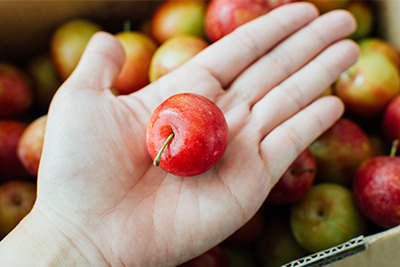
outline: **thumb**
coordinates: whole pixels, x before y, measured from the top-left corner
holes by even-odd
[[[112,34],[104,32],[99,32],[94,34],[88,43],[77,66],[74,71],[66,81],[63,87],[67,87],[73,90],[99,90],[97,91],[109,90],[113,85],[121,69],[125,59],[125,54],[123,48],[117,39]]]

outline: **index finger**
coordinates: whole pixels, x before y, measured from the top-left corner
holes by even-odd
[[[319,15],[316,7],[309,3],[303,2],[297,3],[287,4],[276,9],[239,27],[195,56],[192,62],[197,64],[208,70],[214,77],[220,81],[222,87],[226,87],[238,75],[248,66],[284,39],[307,24]]]

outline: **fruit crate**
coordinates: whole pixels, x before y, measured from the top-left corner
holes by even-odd
[[[374,267],[379,266],[392,267],[399,266],[400,258],[397,252],[397,248],[400,247],[400,225],[393,228],[367,236],[360,236],[352,239],[342,244],[323,251],[318,252],[300,259],[295,260],[284,265],[281,267],[314,267],[318,266],[341,267],[357,267],[355,266]],[[385,1],[376,1],[376,26],[375,30],[377,36],[386,40],[398,48],[400,48],[400,16],[400,1],[383,0]]]
[[[115,32],[122,31],[124,22],[128,17],[133,25],[137,22],[147,18],[161,1],[0,1],[0,57],[14,61],[25,61],[33,55],[48,49],[48,40],[55,28],[65,21],[69,19],[80,17],[89,19],[98,22],[102,25],[107,25],[106,31]]]
[[[106,31],[115,32],[122,30],[122,25],[128,16],[133,23],[142,21],[150,15],[162,1],[35,1],[0,1],[0,58],[11,61],[23,63],[33,56],[48,49],[48,39],[56,27],[62,22],[72,18],[83,17],[97,21],[103,25],[107,25]],[[399,266],[400,255],[395,252],[400,245],[400,226],[369,236],[359,236],[340,245],[302,258],[283,265],[288,267],[315,266],[345,267],[349,266]],[[376,2],[377,21],[375,30],[380,37],[387,40],[400,49],[400,5],[400,1],[385,0]]]
[[[396,252],[397,249],[400,245],[400,227],[398,226],[370,236],[360,236],[352,239],[340,245],[293,261],[280,267],[315,267],[319,266],[340,267],[344,267],[363,266],[368,267],[383,266],[394,267],[399,265],[399,261],[400,259]]]

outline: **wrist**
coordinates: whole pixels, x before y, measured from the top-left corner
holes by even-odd
[[[34,208],[9,235],[4,238],[0,243],[0,266],[8,266],[12,267],[27,266],[50,266],[54,267],[61,266],[109,266],[95,246],[87,239],[82,235],[80,235],[78,230],[64,225],[57,225],[46,217],[42,212]]]

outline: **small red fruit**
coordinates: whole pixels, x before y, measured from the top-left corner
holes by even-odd
[[[67,79],[77,65],[91,37],[97,32],[101,30],[101,26],[92,21],[85,19],[73,19],[60,25],[54,32],[50,41],[50,52],[56,68],[57,72],[62,80]]]
[[[382,119],[382,130],[386,139],[391,142],[396,139],[400,138],[400,94],[393,99],[389,103],[385,108]]]
[[[17,154],[20,161],[23,165],[27,172],[34,177],[38,176],[37,175],[38,169],[43,147],[45,130],[47,121],[47,115],[43,115],[35,120],[29,124],[22,134],[19,141],[17,149]]]
[[[267,198],[268,202],[275,204],[290,204],[295,202],[301,199],[305,195],[312,185],[316,174],[316,161],[313,155],[308,148],[299,155],[297,159],[293,162],[282,176],[277,183],[272,189]]]
[[[336,82],[334,90],[336,95],[343,100],[348,114],[357,118],[370,118],[379,116],[389,102],[400,93],[400,77],[398,68],[389,58],[378,53],[371,53],[363,52],[360,56],[355,64],[342,73]]]
[[[31,86],[26,79],[26,75],[17,67],[13,65],[8,63],[2,62],[0,65],[0,118],[14,118],[22,114],[28,110],[31,106],[33,102],[33,90]]]
[[[28,176],[23,167],[17,156],[17,148],[19,140],[25,129],[26,125],[21,122],[13,120],[1,120],[0,123],[0,182],[17,179],[24,178]]]
[[[156,51],[157,47],[156,43],[148,36],[140,32],[130,31],[126,30],[118,33],[115,35],[121,44],[125,52],[126,57],[120,73],[115,81],[114,88],[118,94],[123,95],[129,94],[134,92],[149,84],[149,74],[150,63],[154,53]]]
[[[245,1],[229,0],[211,0],[208,5],[205,16],[205,31],[208,39],[212,42],[216,41],[228,34],[238,27],[270,11],[271,7],[267,1],[249,0]]]
[[[341,118],[330,128],[326,131],[308,147],[315,158],[317,166],[316,180],[320,182],[331,182],[336,183],[350,187],[352,185],[355,171],[362,162],[373,155],[372,148],[368,136],[361,126],[354,121],[345,118]]]
[[[151,83],[156,80],[162,76],[176,69],[184,63],[193,57],[198,53],[204,49],[210,44],[203,39],[195,36],[189,35],[181,35],[170,38],[158,47],[153,56],[150,63],[149,74],[149,79]]]
[[[227,146],[228,140],[228,126],[223,113],[216,104],[204,97],[196,94],[188,93],[181,93],[173,96],[164,101],[160,106],[158,106],[151,117],[147,127],[146,138],[146,142],[149,153],[154,162],[155,166],[159,166],[164,170],[172,174],[180,176],[193,176],[198,175],[212,168],[221,158]]]
[[[173,37],[179,35],[191,35],[203,38],[205,37],[204,28],[204,19],[207,1],[199,0],[187,0],[183,1],[167,0],[162,3],[158,6],[150,20],[150,35],[160,44]]]
[[[356,203],[364,215],[370,220],[377,225],[384,228],[390,228],[400,224],[400,157],[395,156],[398,144],[397,138],[393,143],[392,151],[390,156],[377,156],[365,161],[358,169],[355,176],[353,191]]]

